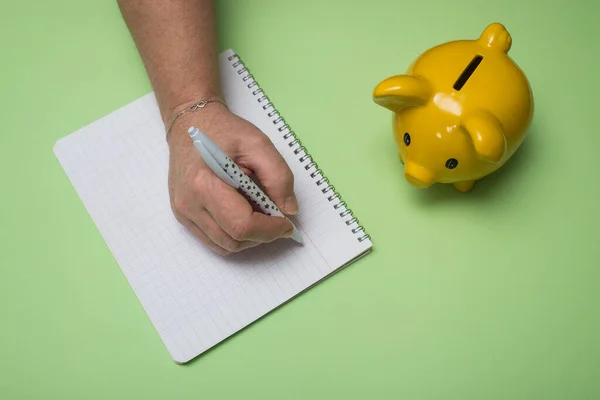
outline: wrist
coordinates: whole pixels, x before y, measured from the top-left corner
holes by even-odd
[[[166,139],[169,144],[173,142],[181,143],[181,139],[185,140],[189,140],[188,133],[188,129],[192,125],[202,130],[209,130],[216,120],[222,117],[224,113],[229,113],[229,110],[224,101],[213,97],[207,100],[194,101],[181,105],[181,107],[174,109],[173,117],[166,123]]]
[[[221,92],[217,90],[195,90],[188,93],[179,95],[177,98],[166,102],[162,115],[164,122],[167,123],[179,112],[201,101],[212,100],[216,100],[224,102],[224,98]]]

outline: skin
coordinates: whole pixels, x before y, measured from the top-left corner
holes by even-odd
[[[214,251],[224,255],[290,236],[293,230],[292,224],[284,218],[264,215],[253,208],[243,196],[216,176],[201,159],[186,130],[193,124],[211,137],[248,175],[259,182],[267,194],[287,216],[298,213],[298,206],[294,191],[294,177],[287,164],[265,134],[249,122],[237,116],[220,103],[211,103],[204,108],[187,114],[177,120],[167,138],[170,153],[169,172],[169,191],[172,210],[177,220],[197,236],[199,240]],[[118,0],[121,12],[140,54],[156,96],[163,121],[166,128],[175,114],[200,100],[213,99],[224,101],[219,79],[218,52],[213,0]]]

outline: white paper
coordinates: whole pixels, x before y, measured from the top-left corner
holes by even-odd
[[[269,101],[258,102],[262,93],[252,94],[259,87],[250,79],[243,81],[248,72],[237,73],[245,66],[237,63],[230,49],[220,55],[221,78],[226,100],[231,110],[254,124],[268,135],[287,161],[295,176],[295,190],[302,212],[293,220],[305,242],[303,247],[290,240],[282,240],[223,258],[207,249],[172,216],[167,188],[168,154],[164,129],[153,92],[139,99],[58,141],[54,152],[172,357],[178,363],[187,362],[256,320],[370,249],[370,239],[359,241],[365,232],[353,232],[357,223],[345,224],[352,216],[340,217],[345,207],[333,208],[340,200],[327,201],[334,192],[322,193],[327,184],[317,185],[320,176],[310,177],[315,168],[305,169],[310,159],[301,163],[298,159],[305,153],[295,154],[284,137],[288,130],[278,131],[285,122],[273,123],[279,115],[267,116],[274,108],[262,109]]]

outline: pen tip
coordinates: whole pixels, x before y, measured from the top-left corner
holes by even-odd
[[[300,233],[297,229],[294,229],[294,232],[292,236],[292,239],[301,244],[305,243],[304,242]]]

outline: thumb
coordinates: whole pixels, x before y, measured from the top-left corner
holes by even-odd
[[[294,190],[294,177],[291,170],[281,155],[270,141],[267,143],[253,148],[247,158],[249,168],[251,169],[266,193],[284,214],[290,215],[294,215],[298,213],[298,205]]]

